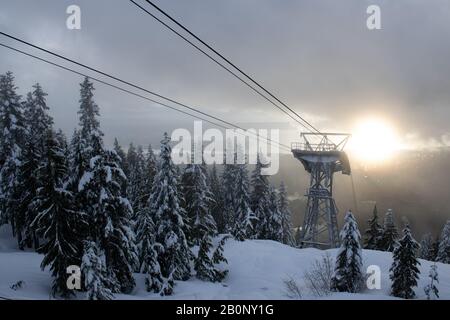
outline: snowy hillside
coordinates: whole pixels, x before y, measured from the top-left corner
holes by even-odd
[[[272,241],[258,240],[249,240],[242,242],[229,240],[225,248],[225,254],[229,262],[230,274],[222,285],[200,281],[194,278],[185,282],[177,282],[175,289],[175,294],[167,299],[287,299],[285,286],[283,281],[290,277],[296,280],[301,288],[304,299],[316,299],[305,286],[303,279],[304,272],[311,268],[311,264],[317,259],[321,259],[322,255],[327,251],[333,258],[337,250],[297,249]],[[48,271],[41,271],[39,266],[43,256],[32,252],[24,252],[15,250],[7,245],[7,240],[3,237],[0,242],[0,296],[5,298],[18,299],[49,299],[51,280]],[[364,250],[363,257],[365,269],[368,265],[379,265],[382,272],[381,290],[367,290],[361,294],[350,294],[334,293],[325,299],[391,299],[389,292],[390,283],[388,271],[392,262],[390,253],[376,251]],[[150,294],[145,291],[144,279],[143,275],[136,275],[137,286],[131,295],[116,295],[116,299],[161,299],[157,294]],[[440,280],[439,288],[441,295],[441,299],[450,299],[450,265],[437,263]],[[421,276],[418,287],[415,291],[419,299],[425,299],[423,288],[428,282],[427,276],[431,263],[427,261],[421,260]],[[20,280],[24,281],[24,286],[20,289],[14,290],[9,287]],[[78,298],[85,298],[82,294]]]

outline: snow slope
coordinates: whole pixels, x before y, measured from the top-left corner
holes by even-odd
[[[325,251],[314,249],[296,249],[272,241],[256,240],[241,242],[229,240],[225,248],[225,255],[229,262],[229,276],[223,284],[202,282],[194,278],[185,282],[177,282],[174,295],[165,299],[287,299],[283,280],[289,277],[294,278],[301,287],[304,299],[315,299],[304,286],[303,279],[304,272],[309,269],[314,261],[321,258]],[[43,257],[33,252],[23,252],[12,249],[4,237],[0,237],[0,296],[13,299],[48,299],[51,285],[51,278],[48,271],[40,271],[40,263]],[[392,262],[392,258],[390,253],[376,251],[364,250],[363,259],[365,267],[372,264],[380,266],[382,273],[381,290],[367,290],[360,294],[334,293],[326,299],[392,299],[388,294],[390,283],[388,270]],[[450,299],[450,265],[437,263],[440,281],[439,288],[441,295],[441,299]],[[145,291],[143,275],[136,274],[137,287],[131,295],[116,295],[116,299],[161,299],[157,294],[150,294]],[[429,268],[432,262],[421,260],[421,276],[416,293],[419,299],[425,299],[423,288],[427,283]],[[20,280],[25,282],[24,288],[13,290],[9,287]],[[336,250],[327,250],[332,257],[336,255]],[[84,298],[81,293],[78,298]]]

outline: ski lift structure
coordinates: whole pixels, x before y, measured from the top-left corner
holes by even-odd
[[[348,157],[344,149],[351,135],[344,133],[305,133],[300,134],[302,141],[291,143],[291,150],[295,158],[301,162],[304,168],[310,175],[310,183],[306,193],[307,201],[303,225],[297,234],[297,240],[301,247],[334,248],[339,246],[339,232],[337,220],[338,209],[335,201],[333,197],[333,179],[334,173],[339,172],[346,175],[351,175],[351,169]]]

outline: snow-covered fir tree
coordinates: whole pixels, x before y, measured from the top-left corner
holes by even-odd
[[[266,217],[266,239],[275,241],[282,242],[283,238],[283,224],[282,226],[283,221],[281,212],[279,206],[278,192],[273,186],[269,186],[269,209],[270,215]]]
[[[391,287],[391,295],[401,298],[407,299],[411,299],[415,297],[415,293],[413,288],[417,286],[417,282],[420,273],[418,266],[420,263],[417,258],[417,252],[420,246],[412,236],[409,226],[406,226],[403,231],[403,237],[398,242],[393,251],[393,263],[390,269],[390,278],[392,282]]]
[[[224,216],[224,194],[222,185],[218,175],[216,163],[214,163],[210,172],[209,177],[209,183],[213,200],[211,206],[211,213],[216,223],[217,227],[219,233],[226,233],[226,222]]]
[[[128,183],[128,195],[134,211],[136,212],[140,211],[144,207],[145,207],[148,199],[148,195],[145,195],[144,188],[146,183],[145,176],[145,159],[143,150],[141,146],[136,147],[132,144],[130,144],[127,155],[128,175],[129,180]]]
[[[80,219],[80,214],[75,210],[73,194],[64,188],[68,172],[67,162],[63,150],[59,145],[53,132],[48,129],[47,134],[45,148],[45,159],[39,169],[38,175],[41,185],[37,191],[37,194],[30,206],[33,211],[36,212],[36,217],[32,224],[33,229],[36,229],[39,235],[44,238],[45,244],[37,250],[45,255],[41,264],[42,270],[49,265],[54,279],[52,289],[53,295],[60,294],[64,297],[73,296],[73,291],[68,289],[66,284],[67,278],[67,273],[66,268],[71,265],[80,265],[81,262],[82,246],[79,236],[75,231],[76,224],[83,223],[83,219]]]
[[[381,239],[381,243],[380,248],[381,250],[388,251],[392,252],[394,250],[396,242],[398,238],[398,231],[394,221],[393,213],[392,209],[388,209],[387,213],[385,214],[383,232]]]
[[[84,283],[83,284],[86,291],[86,298],[89,300],[110,300],[114,297],[110,288],[110,282],[108,278],[106,266],[106,259],[103,252],[94,241],[86,241],[84,247],[81,268],[82,278]]]
[[[164,249],[158,257],[162,273],[168,280],[163,289],[163,294],[171,291],[166,287],[171,285],[169,280],[187,280],[190,276],[190,263],[192,254],[188,245],[184,231],[185,223],[184,219],[185,213],[181,205],[181,195],[178,184],[178,172],[171,158],[171,151],[170,138],[166,132],[161,143],[161,151],[159,157],[158,172],[154,180],[150,202],[150,207],[156,228],[156,241],[162,245]]]
[[[152,185],[157,172],[157,160],[154,153],[153,149],[151,145],[149,145],[147,151],[147,153],[145,157],[144,172],[144,180],[142,192],[142,198],[147,202],[151,194]]]
[[[430,261],[434,261],[433,246],[433,239],[432,234],[428,233],[424,235],[423,236],[420,242],[419,257],[419,258]]]
[[[19,170],[18,183],[18,196],[21,200],[20,206],[17,213],[23,217],[25,223],[24,230],[24,237],[23,242],[29,247],[39,248],[39,240],[32,225],[37,213],[31,208],[31,204],[36,195],[36,193],[42,182],[42,178],[40,177],[38,172],[47,155],[46,144],[46,136],[52,129],[53,120],[47,113],[49,109],[46,103],[46,98],[47,94],[43,91],[40,84],[33,85],[33,92],[28,93],[27,98],[24,104],[24,122],[26,127],[26,131],[21,156],[21,166]]]
[[[361,291],[363,280],[363,268],[362,259],[361,238],[357,223],[351,211],[348,211],[345,217],[344,225],[340,233],[341,246],[340,247],[337,254],[335,268],[331,283],[331,287],[334,291],[355,293]]]
[[[284,182],[281,182],[278,192],[278,196],[279,208],[281,215],[282,223],[281,221],[282,229],[282,233],[281,242],[287,245],[295,246],[295,242],[294,237],[292,232],[293,228],[292,227],[292,217],[291,212],[289,208],[289,203],[287,195],[287,191]]]
[[[145,282],[147,291],[151,292],[160,293],[164,284],[164,280],[161,273],[161,269],[158,260],[158,254],[164,251],[164,249],[161,244],[156,242],[156,234],[155,225],[152,218],[151,210],[147,207],[142,209],[138,214],[137,227],[137,237],[136,237],[139,256],[139,271],[145,274],[146,278]]]
[[[450,264],[450,220],[448,220],[444,226],[440,236],[438,250],[436,258],[436,261],[444,263]]]
[[[206,173],[206,167],[199,164],[191,164],[186,167],[184,175],[183,187],[185,199],[185,208],[190,226],[190,239],[194,245],[200,245],[200,243],[206,235],[210,238],[217,234],[217,228],[214,220],[211,214],[212,195],[208,183]]]
[[[234,180],[234,193],[232,197],[234,200],[234,213],[235,213],[231,230],[232,235],[238,240],[242,241],[246,239],[255,239],[257,236],[257,232],[256,228],[257,224],[257,218],[251,208],[251,202],[249,192],[249,182],[247,169],[245,164],[235,164]]]
[[[100,116],[98,105],[94,102],[94,86],[87,76],[80,85],[80,109],[78,113],[80,117],[80,139],[84,140],[85,149],[83,150],[87,159],[89,159],[102,153],[103,149],[103,133],[100,129],[100,121],[96,118]]]
[[[89,237],[97,238],[93,234],[93,221],[96,214],[96,207],[98,203],[98,197],[99,189],[95,186],[91,186],[93,189],[86,187],[88,178],[92,178],[92,159],[97,159],[103,156],[104,151],[103,144],[103,134],[100,129],[99,114],[99,108],[94,99],[94,86],[87,76],[80,85],[80,96],[79,123],[80,129],[75,131],[72,138],[69,149],[69,154],[70,174],[68,186],[75,196],[75,202],[78,206],[78,210],[84,213],[87,220],[88,229],[82,229],[78,230],[81,238],[85,240]]]
[[[428,300],[434,300],[439,299],[439,291],[437,287],[439,283],[438,273],[436,264],[432,264],[434,265],[431,265],[428,277],[430,278],[429,283],[424,287],[424,291],[426,295]]]
[[[251,209],[254,213],[257,219],[258,219],[255,226],[256,230],[255,231],[258,239],[271,239],[271,222],[270,199],[269,201],[270,193],[270,186],[266,175],[262,175],[262,169],[266,166],[262,163],[260,153],[257,157],[257,162],[254,171],[252,172],[251,183],[252,187],[253,187],[251,195]]]
[[[213,252],[213,239],[217,234],[217,228],[210,211],[212,200],[212,195],[209,188],[206,172],[206,166],[198,164],[192,164],[186,167],[186,177],[184,183],[189,183],[192,185],[183,185],[186,190],[186,195],[189,200],[186,204],[187,213],[191,224],[190,229],[192,243],[199,246],[198,252],[194,259],[194,268],[197,278],[202,280],[215,282],[223,279],[222,271],[218,270],[215,265],[213,258],[216,253]]]
[[[94,240],[105,255],[108,274],[112,285],[111,290],[117,292],[129,293],[134,288],[135,282],[132,274],[138,264],[137,251],[135,244],[135,235],[132,229],[131,219],[133,212],[131,205],[123,192],[123,186],[126,182],[126,177],[119,165],[120,159],[114,151],[104,151],[101,155],[91,158],[90,171],[87,171],[82,179],[84,183],[80,187],[81,190],[88,190],[90,196],[89,205],[94,213],[90,218],[91,224],[89,236]]]
[[[229,271],[222,265],[227,264],[228,264],[228,262],[224,255],[224,246],[226,242],[230,237],[229,235],[225,235],[220,239],[216,248],[214,251],[212,258],[212,261],[215,266],[215,281],[221,282],[221,281],[225,279]]]
[[[98,249],[105,255],[105,266],[108,277],[109,289],[113,292],[129,293],[133,288],[135,283],[132,273],[137,267],[137,250],[135,246],[135,237],[132,227],[131,218],[133,211],[125,193],[127,180],[126,176],[120,166],[121,158],[113,151],[108,151],[103,148],[103,134],[100,129],[100,123],[97,118],[99,114],[99,109],[93,98],[94,87],[87,77],[81,85],[80,96],[80,130],[75,134],[71,144],[71,185],[76,188],[76,201],[81,212],[86,219],[87,228],[78,230],[81,239],[94,241]]]
[[[227,233],[231,232],[233,228],[235,219],[235,211],[236,201],[235,197],[236,193],[236,180],[237,164],[225,164],[222,174],[223,205],[223,213],[222,211],[223,219],[223,228],[222,232]]]
[[[223,254],[223,247],[229,236],[222,237],[218,244],[217,248],[213,251],[213,240],[211,236],[207,234],[200,240],[199,249],[196,257],[194,261],[194,269],[196,272],[196,277],[200,279],[205,281],[216,282],[221,282],[225,278],[229,271],[225,269],[220,265],[226,264],[227,261]]]
[[[55,134],[55,137],[57,141],[59,146],[63,152],[66,159],[69,159],[69,147],[66,135],[64,133],[61,129],[58,129]]]
[[[0,223],[10,223],[12,227],[13,233],[17,238],[19,247],[22,247],[22,236],[25,225],[25,220],[23,216],[18,214],[21,201],[20,196],[21,192],[17,190],[22,148],[26,130],[25,127],[22,106],[20,101],[20,97],[16,92],[16,87],[14,83],[14,76],[10,71],[5,74],[0,76],[0,172]]]
[[[440,239],[440,235],[437,235],[434,240],[432,244],[430,256],[431,256],[431,260],[429,261],[433,261],[436,262],[437,260],[437,256],[439,251]]]
[[[185,225],[183,229],[189,246],[192,246],[199,243],[194,243],[194,237],[192,234],[191,226],[193,223],[192,219],[195,213],[190,212],[188,206],[193,204],[193,191],[194,179],[192,169],[193,164],[187,164],[180,177],[181,204],[184,210],[184,219]]]
[[[129,177],[129,173],[128,169],[126,153],[125,152],[119,143],[118,139],[116,138],[115,137],[113,145],[113,149],[120,158],[121,159],[120,164],[121,167],[127,177]]]
[[[378,219],[378,210],[376,205],[375,205],[373,210],[373,214],[371,219],[369,220],[368,221],[369,228],[365,230],[365,249],[378,250],[382,249],[381,246],[381,242],[383,234],[383,229],[381,225],[379,224]]]

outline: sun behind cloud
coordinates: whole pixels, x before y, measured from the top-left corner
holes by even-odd
[[[400,139],[393,126],[386,121],[380,118],[367,118],[358,122],[352,132],[353,135],[348,147],[349,153],[362,162],[374,164],[378,164],[390,159],[401,149]]]

